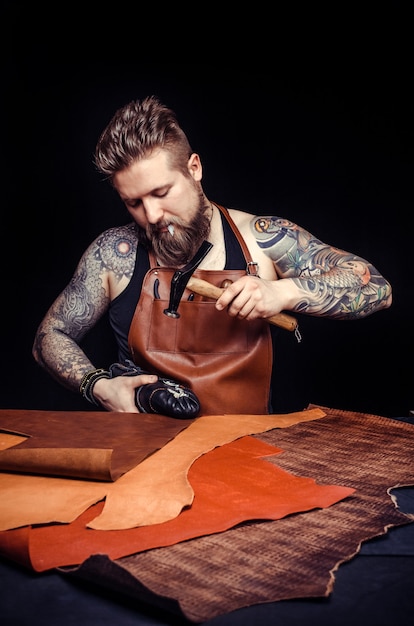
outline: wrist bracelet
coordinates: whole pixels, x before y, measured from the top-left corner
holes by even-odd
[[[109,371],[102,368],[93,370],[86,373],[83,377],[80,384],[79,389],[82,396],[91,403],[97,405],[95,406],[100,406],[100,404],[95,398],[92,393],[94,385],[99,379],[104,378],[111,378]]]

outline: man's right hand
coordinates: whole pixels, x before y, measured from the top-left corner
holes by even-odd
[[[118,376],[110,379],[106,378],[102,378],[97,381],[93,388],[93,395],[106,411],[118,412],[140,413],[135,403],[135,391],[139,386],[156,382],[159,378],[155,375],[147,374],[141,374],[136,376]]]

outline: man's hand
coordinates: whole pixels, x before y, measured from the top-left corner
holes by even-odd
[[[218,299],[216,303],[216,308],[221,311],[227,307],[228,314],[233,317],[237,316],[243,319],[250,320],[261,318],[268,318],[292,307],[294,300],[294,293],[297,289],[290,279],[272,280],[266,280],[251,276],[244,276],[229,285]]]
[[[155,375],[145,374],[141,374],[136,376],[118,376],[110,379],[104,378],[98,380],[93,387],[93,395],[107,411],[119,412],[140,413],[135,403],[135,389],[143,385],[156,382],[159,378]]]

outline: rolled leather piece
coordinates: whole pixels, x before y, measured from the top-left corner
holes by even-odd
[[[195,393],[189,388],[182,385],[177,381],[167,378],[159,377],[156,382],[140,386],[136,390],[135,403],[140,412],[160,414],[170,417],[182,419],[193,419],[200,413],[200,403]],[[123,363],[114,363],[109,367],[109,371],[111,378],[119,376],[132,376],[150,373],[137,366],[128,359]]]

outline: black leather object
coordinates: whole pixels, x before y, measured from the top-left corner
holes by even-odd
[[[199,400],[192,390],[171,379],[159,377],[157,382],[140,386],[136,390],[136,405],[140,412],[147,413],[155,413],[175,418],[186,419],[196,418],[200,410]],[[125,363],[113,363],[109,368],[109,372],[112,378],[119,376],[132,376],[149,373],[137,366],[131,360],[125,360]]]

